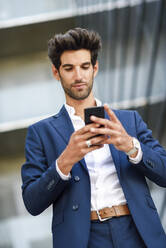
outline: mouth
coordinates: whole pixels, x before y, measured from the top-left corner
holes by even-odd
[[[75,85],[71,86],[77,89],[81,89],[85,87],[86,85],[86,83],[76,83],[78,84],[73,84]]]

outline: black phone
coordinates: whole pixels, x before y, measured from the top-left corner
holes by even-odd
[[[104,107],[102,106],[97,106],[99,107],[95,107],[85,108],[84,111],[84,117],[85,123],[86,125],[92,123],[91,118],[90,120],[90,116],[94,115],[95,116],[99,117],[100,118],[104,118]]]

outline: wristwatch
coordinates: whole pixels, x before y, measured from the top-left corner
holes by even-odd
[[[140,149],[140,143],[137,139],[133,137],[133,141],[132,139],[133,143],[133,145],[134,147],[130,150],[127,152],[126,151],[126,155],[130,156],[134,154],[134,153]]]

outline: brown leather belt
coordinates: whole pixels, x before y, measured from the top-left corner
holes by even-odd
[[[102,209],[98,211],[91,211],[91,220],[100,220],[108,218],[124,216],[125,215],[130,215],[130,212],[128,207],[127,204],[126,205],[112,206],[111,208],[107,207]]]

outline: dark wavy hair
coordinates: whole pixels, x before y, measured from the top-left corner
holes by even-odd
[[[90,51],[91,55],[91,62],[93,66],[96,64],[97,59],[99,50],[100,50],[102,45],[101,43],[101,39],[98,33],[94,31],[90,31],[86,29],[79,28],[75,28],[67,31],[66,33],[62,34],[56,34],[54,37],[49,40],[48,45],[48,55],[51,61],[56,68],[58,70],[61,64],[60,58],[62,53],[67,50],[73,50],[86,49]]]

